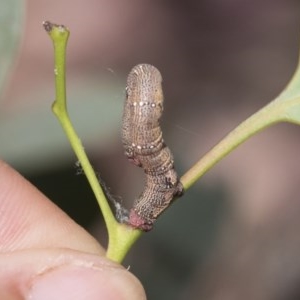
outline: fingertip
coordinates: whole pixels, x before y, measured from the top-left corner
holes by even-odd
[[[80,300],[87,299],[91,300],[98,299],[139,300],[146,299],[144,290],[138,279],[122,266],[104,257],[65,250],[65,251],[48,252],[48,259],[45,260],[47,252],[41,253],[42,258],[38,265],[40,266],[33,270],[38,272],[30,276],[28,283],[28,288],[24,294],[24,299],[29,300],[51,300],[49,299]],[[49,256],[52,257],[49,264]]]
[[[145,295],[140,283],[128,271],[118,268],[109,267],[95,268],[89,268],[78,266],[68,265],[50,271],[37,277],[34,281],[29,292],[26,296],[26,300],[51,300],[49,299],[82,300],[87,299],[91,300],[102,299],[137,300],[146,299]]]
[[[104,250],[96,240],[77,224],[65,213],[44,195],[34,186],[21,175],[7,164],[0,160],[0,209],[1,213],[0,224],[0,252],[4,252],[23,249],[52,247],[63,248],[68,248],[76,250],[99,254],[103,254]]]

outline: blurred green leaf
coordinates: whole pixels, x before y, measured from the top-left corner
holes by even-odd
[[[76,158],[62,129],[59,123],[51,111],[51,106],[53,98],[53,91],[54,87],[49,87],[49,90],[39,90],[23,96],[22,101],[28,103],[33,100],[34,103],[40,103],[40,105],[23,107],[19,110],[14,110],[13,114],[5,114],[1,115],[0,136],[1,145],[0,150],[0,157],[20,170],[40,171],[51,168],[55,168],[65,163],[71,162],[75,162]],[[79,80],[81,82],[69,82],[68,104],[70,116],[77,132],[86,148],[96,147],[99,152],[104,149],[111,147],[120,140],[119,135],[123,103],[123,90],[119,83],[99,85],[99,81],[94,78],[87,78]]]
[[[0,29],[1,27],[0,36],[0,95],[2,90],[13,65],[13,62],[16,55],[18,46],[22,32],[25,12],[25,1],[21,0],[12,0],[8,1],[1,1],[0,8]]]

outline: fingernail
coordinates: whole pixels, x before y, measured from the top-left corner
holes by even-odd
[[[105,269],[87,268],[79,266],[67,265],[69,266],[62,266],[48,271],[36,277],[33,282],[30,291],[26,300],[52,300],[56,299],[73,300],[80,300],[87,299],[91,300],[102,299],[121,299],[123,300],[132,299],[132,293],[130,293],[132,282],[127,278],[130,276],[124,276],[126,271],[121,269],[115,268]]]

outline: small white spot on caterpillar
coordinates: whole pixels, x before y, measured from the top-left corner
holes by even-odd
[[[157,105],[155,103],[151,103],[151,107],[155,107]]]
[[[133,106],[136,106],[137,104],[137,102],[133,102]]]
[[[143,106],[144,104],[144,102],[140,101],[139,104],[139,106]]]
[[[132,143],[132,147],[135,147],[137,145],[134,143]]]
[[[143,148],[139,145],[137,145],[137,149],[141,150]]]

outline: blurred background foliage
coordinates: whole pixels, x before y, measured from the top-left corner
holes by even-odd
[[[114,194],[122,198],[128,208],[144,187],[142,171],[129,164],[124,156],[120,138],[120,129],[126,76],[132,67],[139,63],[151,63],[160,69],[164,79],[165,111],[162,123],[165,139],[174,153],[177,169],[181,175],[204,153],[240,122],[275,97],[283,88],[294,70],[298,57],[300,30],[300,2],[296,0],[189,1],[147,1],[101,0],[79,1],[12,0],[0,2],[0,82],[1,94],[0,127],[0,157],[11,164],[73,218],[105,244],[106,233],[100,212],[84,177],[76,165],[76,159],[58,123],[50,110],[54,97],[53,54],[51,42],[41,26],[44,19],[65,25],[71,29],[67,60],[68,102],[71,117],[96,170]],[[299,126],[280,124],[261,133],[240,147],[221,162],[169,209],[157,223],[153,231],[144,235],[127,257],[125,264],[143,282],[149,299],[264,299],[299,299],[300,263],[298,258],[300,247],[299,227],[300,197],[299,185],[300,163],[298,156],[300,147]]]

